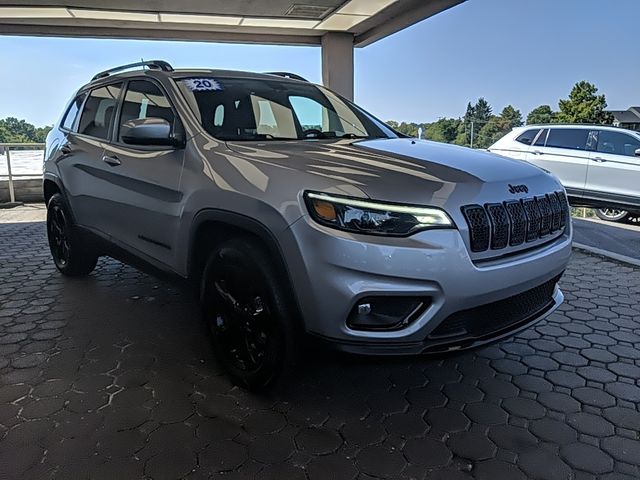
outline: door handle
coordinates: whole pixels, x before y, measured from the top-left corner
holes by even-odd
[[[111,166],[117,166],[121,165],[121,161],[115,156],[109,156],[105,155],[102,159],[104,162]]]
[[[592,159],[596,162],[601,163],[607,162],[607,160],[601,157],[595,157]]]
[[[532,154],[537,155],[541,155],[544,153],[541,151],[535,150],[531,152]]]
[[[61,153],[65,155],[72,153],[72,149],[67,143],[60,148]]]

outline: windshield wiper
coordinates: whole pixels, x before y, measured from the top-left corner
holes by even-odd
[[[346,139],[358,139],[371,138],[371,136],[367,135],[358,135],[351,133],[345,133],[345,134],[341,136],[341,138]]]

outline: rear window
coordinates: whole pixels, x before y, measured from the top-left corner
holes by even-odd
[[[75,131],[74,129],[76,122],[77,117],[83,102],[86,95],[82,94],[75,98],[73,102],[69,107],[65,115],[61,124],[62,128],[67,129],[65,130]]]
[[[539,131],[539,129],[529,129],[524,132],[516,138],[516,141],[523,144],[527,145],[531,145],[535,137]]]
[[[534,143],[534,146],[545,146],[546,141],[549,130],[547,129],[543,129],[538,136]]]
[[[547,147],[570,149],[577,150],[585,150],[589,133],[589,129],[565,128],[552,128],[549,132],[546,144]]]
[[[91,91],[83,109],[78,130],[79,133],[102,139],[107,139],[115,112],[122,85],[122,83],[97,88]]]

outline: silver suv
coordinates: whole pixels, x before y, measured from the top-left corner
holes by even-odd
[[[413,354],[450,351],[479,345],[519,331],[552,312],[564,299],[557,285],[571,254],[571,229],[565,192],[555,177],[531,165],[483,152],[403,137],[360,108],[331,91],[289,74],[265,74],[212,70],[175,70],[165,62],[155,61],[133,72],[134,64],[100,73],[77,93],[47,140],[44,181],[49,243],[56,266],[65,275],[88,275],[100,255],[109,255],[131,264],[192,281],[197,286],[204,316],[210,328],[214,351],[234,381],[254,390],[269,385],[292,365],[306,338],[317,337],[345,351],[367,354]]]
[[[600,218],[607,220],[620,221],[632,216],[640,216],[640,133],[615,127],[587,125],[555,125],[533,125],[517,128],[506,135],[489,148],[491,152],[526,161],[550,171],[558,177],[565,187],[572,205],[593,207]]]

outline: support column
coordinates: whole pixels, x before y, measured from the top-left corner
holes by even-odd
[[[352,34],[339,32],[330,32],[322,35],[322,77],[324,86],[338,93],[348,99],[353,101],[354,91],[354,48],[353,44],[354,38]]]

